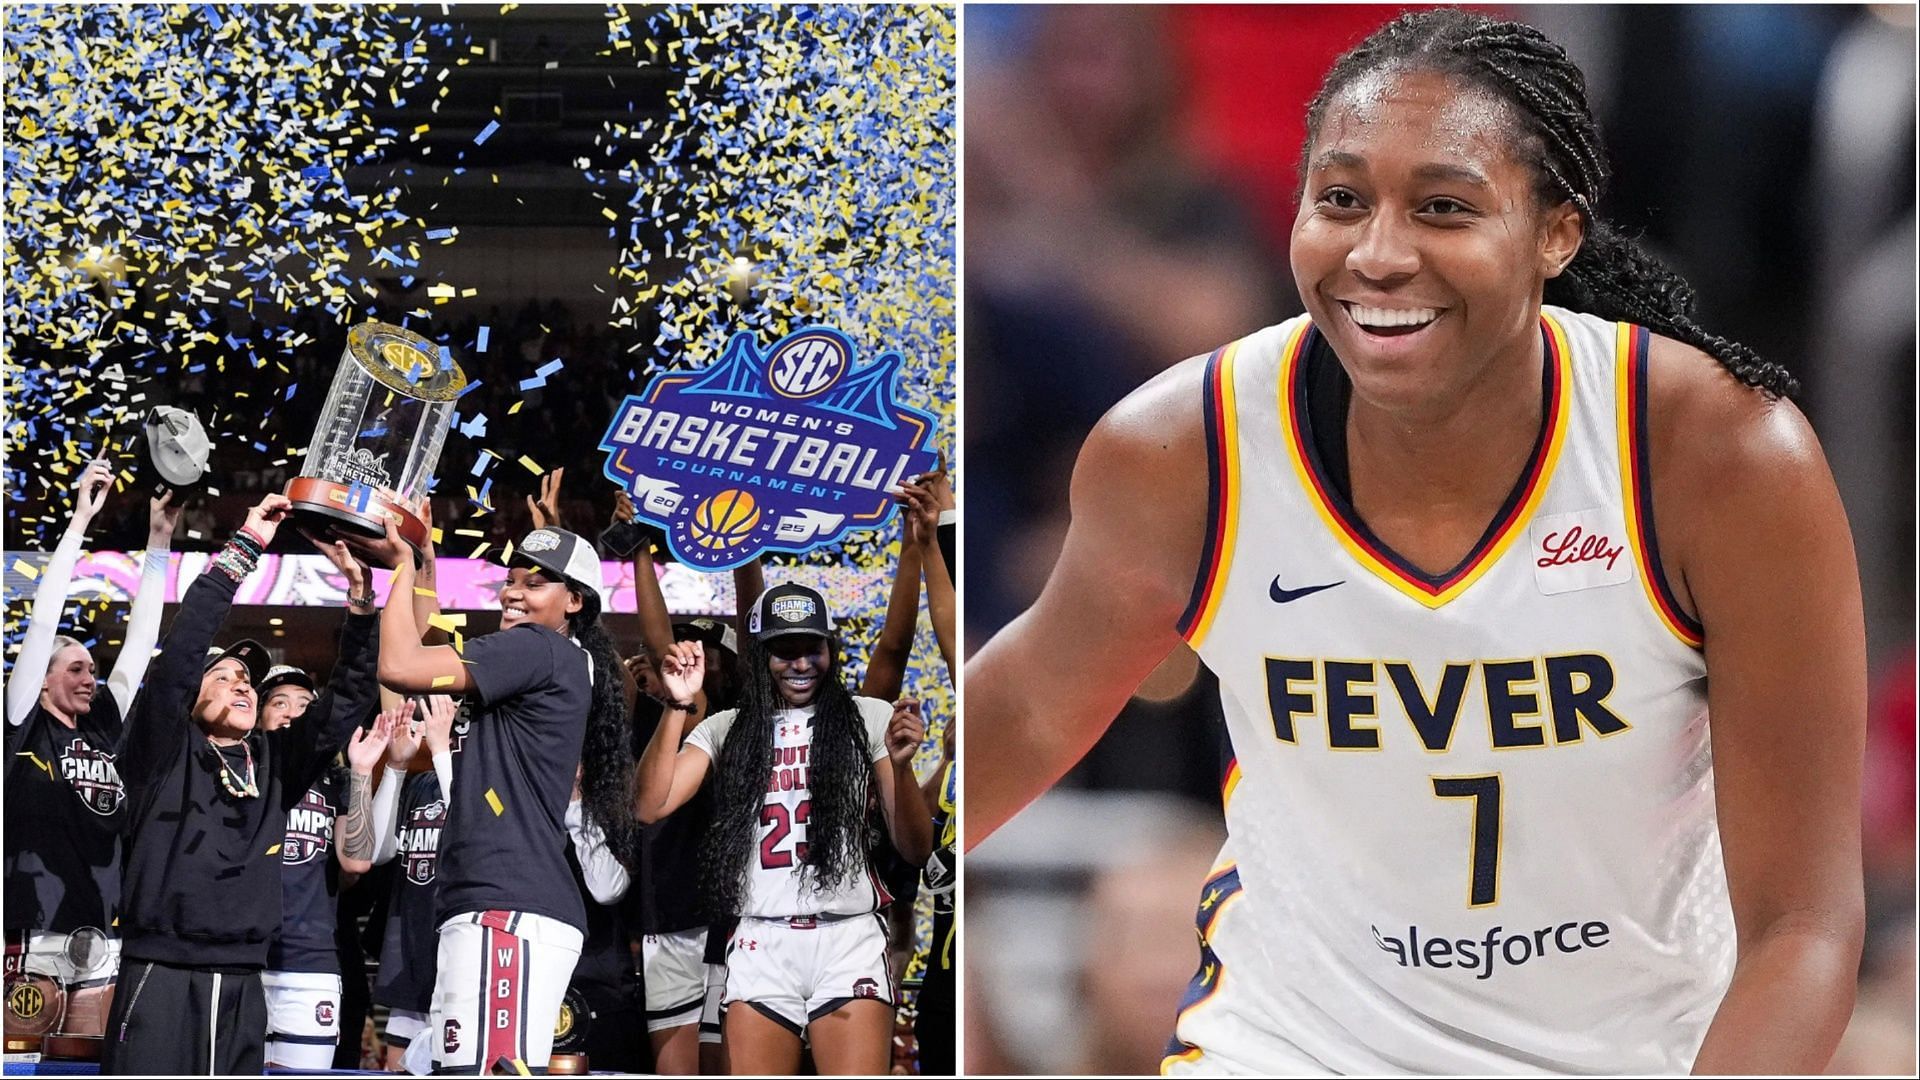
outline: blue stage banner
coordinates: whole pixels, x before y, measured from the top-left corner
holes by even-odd
[[[751,331],[736,333],[717,362],[701,371],[656,376],[645,394],[627,396],[600,446],[609,455],[604,474],[630,492],[639,516],[665,530],[672,555],[689,566],[715,571],[743,564],[765,551],[803,552],[834,544],[849,533],[883,526],[898,509],[888,492],[898,483],[937,467],[930,445],[935,416],[893,400],[901,356],[890,352],[856,371],[853,344],[840,330],[818,325],[795,330],[762,354]]]

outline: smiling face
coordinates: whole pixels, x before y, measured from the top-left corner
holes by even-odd
[[[798,708],[810,704],[817,693],[820,681],[831,675],[831,657],[828,639],[810,634],[787,634],[765,641],[770,671],[776,687],[789,706]]]
[[[535,568],[512,567],[499,592],[502,610],[500,629],[505,630],[524,623],[538,624],[565,633],[568,615],[581,609],[583,602],[581,596],[568,588],[564,581],[546,571]]]
[[[69,644],[55,652],[50,663],[40,699],[42,706],[58,717],[69,719],[89,712],[97,686],[95,666],[88,650],[79,644]]]
[[[1573,205],[1540,206],[1535,170],[1515,154],[1517,123],[1511,106],[1455,76],[1430,71],[1385,69],[1357,77],[1330,100],[1307,152],[1301,206],[1292,233],[1291,262],[1302,301],[1350,376],[1357,396],[1391,411],[1406,412],[1457,401],[1497,365],[1538,357],[1536,317],[1545,281],[1562,270],[1579,246],[1580,222]]]
[[[258,720],[258,707],[248,671],[238,659],[229,657],[218,662],[204,674],[192,715],[212,735],[218,737],[239,738],[252,731]]]
[[[264,730],[275,731],[286,727],[305,712],[315,696],[314,692],[298,685],[282,684],[270,690],[261,706],[261,723]]]

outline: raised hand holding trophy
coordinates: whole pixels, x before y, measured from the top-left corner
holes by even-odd
[[[440,347],[412,331],[376,321],[353,327],[298,476],[284,490],[310,531],[378,538],[385,535],[385,521],[393,520],[400,535],[418,550],[428,542],[430,532],[423,512],[431,480],[452,421],[455,402],[468,383],[463,371]]]

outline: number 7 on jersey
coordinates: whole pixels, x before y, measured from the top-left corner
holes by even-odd
[[[1498,902],[1498,881],[1502,826],[1502,797],[1501,780],[1498,774],[1457,777],[1431,776],[1435,796],[1442,799],[1471,799],[1473,803],[1472,827],[1470,845],[1468,907],[1475,908],[1490,906]]]

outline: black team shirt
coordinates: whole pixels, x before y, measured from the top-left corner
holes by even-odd
[[[378,1004],[422,1013],[429,1012],[437,968],[438,933],[436,920],[438,855],[449,804],[442,796],[439,779],[433,771],[406,776],[402,791],[398,819],[398,867],[394,874],[373,999]]]
[[[439,849],[439,921],[476,911],[501,910],[548,916],[585,931],[585,911],[578,891],[569,887],[564,818],[581,754],[591,697],[588,655],[567,638],[544,626],[525,624],[468,641],[461,656],[474,689],[469,701],[473,717],[461,753],[455,756],[453,785],[460,798],[453,800]]]
[[[336,820],[347,808],[347,770],[340,765],[329,766],[288,814],[286,832],[281,851],[283,912],[280,932],[268,951],[268,971],[341,974],[336,932],[340,874],[334,850]],[[307,721],[305,714],[292,722],[296,726]]]
[[[124,821],[124,787],[114,764],[123,724],[118,704],[104,681],[97,685],[89,713],[75,717],[75,727],[68,728],[37,704],[20,725],[8,725],[4,788],[5,928],[10,937],[22,929],[68,934],[88,926],[113,934],[122,891],[118,836]]]
[[[244,757],[238,746],[216,752],[189,713],[198,697],[207,651],[227,616],[238,583],[212,569],[191,584],[129,713],[117,765],[127,789],[129,828],[120,924],[124,958],[192,968],[239,971],[264,969],[270,943],[280,928],[282,859],[289,809],[297,805],[360,720],[372,716],[376,703],[377,617],[348,614],[331,678],[300,721],[278,732],[249,734],[260,794],[251,798],[232,795],[223,788],[218,753],[236,773],[245,776]]]

